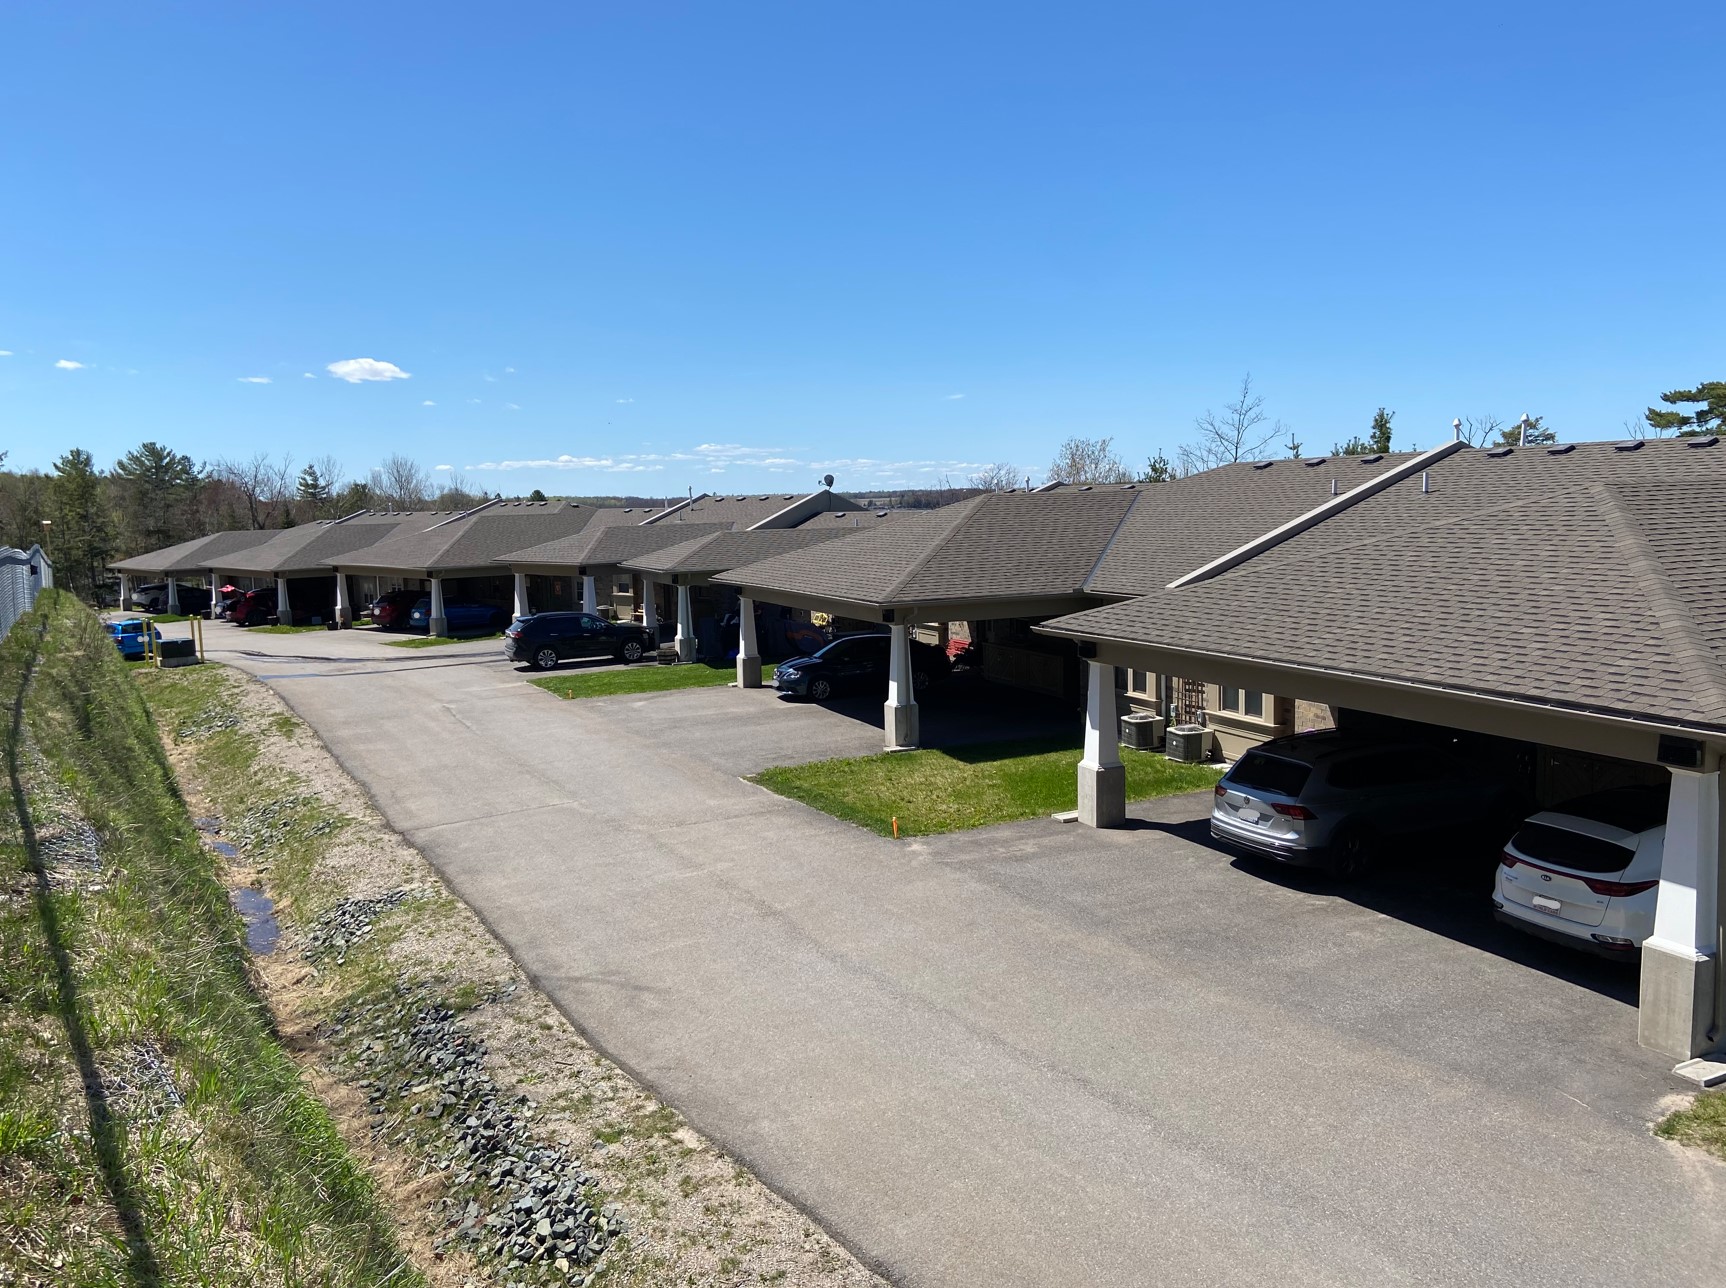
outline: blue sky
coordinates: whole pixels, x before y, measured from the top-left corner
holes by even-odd
[[[856,491],[1009,461],[1040,475],[1062,437],[1108,435],[1131,462],[1189,440],[1194,416],[1227,401],[1245,371],[1310,453],[1365,429],[1377,405],[1395,408],[1398,448],[1438,442],[1454,415],[1539,413],[1566,438],[1615,437],[1662,389],[1726,375],[1725,112],[1715,72],[1726,16],[1720,4],[865,4],[47,4],[16,0],[1,13],[0,440],[14,466],[43,466],[74,444],[106,463],[148,437],[203,459],[267,450],[336,457],[356,473],[399,450],[505,493],[789,489],[830,471]],[[358,358],[391,364],[409,378],[343,381],[329,367]]]

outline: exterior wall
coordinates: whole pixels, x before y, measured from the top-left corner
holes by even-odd
[[[1329,729],[1336,727],[1336,714],[1334,709],[1328,705],[1297,698],[1294,702],[1293,726],[1295,732],[1302,732]]]
[[[1221,686],[1207,685],[1205,724],[1213,730],[1216,754],[1223,760],[1234,761],[1248,750],[1269,739],[1293,732],[1295,716],[1293,700],[1268,693],[1264,695],[1264,716],[1257,717],[1222,708]]]

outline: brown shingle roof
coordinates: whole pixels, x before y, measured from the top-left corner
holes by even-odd
[[[1726,530],[1726,445],[1693,448],[1690,440],[1666,440],[1625,452],[1608,443],[1576,444],[1556,456],[1536,447],[1497,457],[1472,449],[1432,466],[1428,493],[1418,474],[1207,581],[1056,619],[1049,627],[1070,633],[1382,678],[1713,728],[1726,728],[1726,597],[1719,593],[1718,533]]]
[[[185,574],[201,574],[209,568],[211,562],[264,543],[278,535],[278,530],[255,530],[243,529],[215,533],[154,551],[120,560],[109,565],[110,569],[129,574],[175,576]]]
[[[879,605],[1062,596],[1078,593],[1126,514],[1144,493],[1135,491],[987,494],[861,532],[841,543],[819,545],[738,568],[714,578],[720,582],[797,595]]]
[[[831,540],[848,537],[854,530],[840,526],[807,524],[796,529],[724,530],[674,545],[628,560],[626,567],[662,578],[681,574],[709,575]]]
[[[397,533],[361,550],[326,560],[326,564],[351,568],[379,568],[411,572],[436,572],[489,566],[498,556],[580,531],[603,512],[594,507],[561,501],[543,502],[503,502],[463,514],[450,514],[426,529],[410,533]]]
[[[516,565],[555,565],[573,567],[619,564],[632,557],[688,541],[697,536],[729,530],[729,525],[720,523],[668,523],[645,526],[634,524],[592,524],[578,533],[500,556],[498,562]]]
[[[825,510],[857,511],[858,503],[850,497],[828,492],[810,493],[701,495],[685,506],[679,507],[654,522],[668,524],[678,522],[721,522],[742,529],[753,527],[803,503]]]
[[[214,558],[210,566],[224,573],[258,576],[274,576],[312,572],[327,575],[331,572],[323,561],[372,545],[392,536],[429,527],[439,517],[428,513],[391,513],[362,514],[338,521],[309,523],[275,533],[267,541],[238,552]]]

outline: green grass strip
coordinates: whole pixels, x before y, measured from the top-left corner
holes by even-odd
[[[773,791],[881,835],[892,835],[892,819],[897,818],[900,835],[930,835],[1043,816],[1076,807],[1076,769],[1082,750],[1071,738],[1056,738],[985,743],[945,750],[929,749],[832,760],[769,769],[749,779]],[[1220,776],[1220,769],[1172,761],[1160,754],[1122,749],[1129,801],[1211,788]]]
[[[328,629],[325,625],[288,625],[279,623],[247,627],[248,633],[275,634],[292,634],[313,631],[324,631]]]
[[[387,641],[388,646],[409,649],[420,649],[455,644],[502,640],[502,633],[489,633],[489,634],[454,637],[419,636],[398,640]]]
[[[639,666],[628,669],[546,676],[529,682],[563,698],[570,699],[666,691],[690,688],[723,686],[736,680],[735,667],[730,664],[691,663],[680,665]]]
[[[1700,1095],[1690,1107],[1670,1113],[1655,1126],[1655,1134],[1665,1139],[1702,1149],[1726,1160],[1726,1092],[1708,1092]]]

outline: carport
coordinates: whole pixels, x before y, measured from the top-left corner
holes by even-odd
[[[344,628],[353,625],[352,597],[348,574],[330,567],[329,560],[355,553],[397,534],[420,531],[438,520],[430,513],[386,513],[367,510],[335,520],[305,524],[271,534],[268,540],[247,549],[214,557],[208,567],[212,595],[211,618],[216,614],[215,593],[222,577],[274,581],[278,621],[289,625],[302,618],[328,618]]]
[[[166,611],[172,615],[180,612],[179,589],[180,583],[205,579],[212,562],[258,546],[279,535],[278,530],[241,529],[220,532],[114,562],[107,566],[120,577],[120,607],[128,610],[133,583],[141,578],[161,577],[166,585]],[[211,582],[212,598],[216,585]]]
[[[1129,487],[985,494],[923,514],[905,517],[841,541],[820,543],[711,576],[712,583],[736,588],[747,607],[740,606],[741,621],[752,622],[752,602],[757,600],[888,625],[891,636],[888,693],[883,712],[885,746],[892,751],[920,745],[919,712],[911,674],[910,630],[917,624],[945,625],[957,621],[1041,620],[1094,604],[1083,584],[1127,515],[1145,492]],[[760,667],[753,639],[739,651]]]
[[[644,525],[622,518],[628,511],[615,511],[576,534],[508,553],[497,561],[510,567],[514,583],[514,613],[518,618],[534,611],[528,578],[564,576],[581,578],[583,612],[597,612],[597,586],[601,580],[614,580],[629,559],[707,534],[728,530],[727,523],[669,522]],[[651,587],[636,583],[636,609],[642,614],[644,625],[657,634],[657,610],[650,597]]]
[[[652,612],[657,585],[670,584],[676,593],[677,649],[679,661],[693,661],[696,655],[696,596],[720,573],[783,554],[855,535],[861,528],[837,523],[810,523],[798,528],[733,530],[723,528],[626,560],[622,566],[640,576],[644,602]],[[761,654],[755,617],[756,601],[740,594],[737,599],[739,630],[737,669],[740,688],[761,687]]]
[[[1681,1059],[1719,1048],[1726,1033],[1720,954],[1722,903],[1721,758],[1726,752],[1726,598],[1719,593],[1718,533],[1726,530],[1726,449],[1710,438],[1478,451],[1451,445],[1334,499],[1141,597],[1050,621],[1041,631],[1076,641],[1089,662],[1086,754],[1078,773],[1082,820],[1096,826],[1118,825],[1125,811],[1115,730],[1113,667],[1199,676],[1211,682],[1663,768],[1672,782],[1654,935],[1643,944],[1639,1036],[1644,1045]]]
[[[338,574],[372,575],[414,584],[427,591],[430,601],[430,633],[438,637],[447,633],[446,594],[471,595],[475,600],[506,608],[509,604],[508,572],[495,561],[506,553],[571,535],[612,511],[562,500],[556,501],[492,501],[465,511],[430,513],[429,524],[409,532],[396,531],[366,548],[324,559],[325,566]]]

